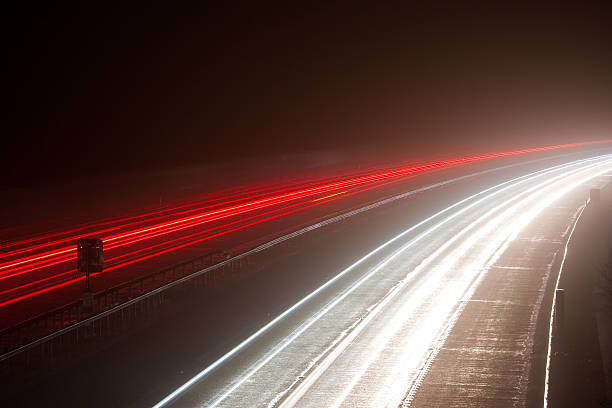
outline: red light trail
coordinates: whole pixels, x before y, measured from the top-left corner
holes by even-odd
[[[331,179],[297,186],[284,186],[280,188],[253,188],[245,191],[129,217],[114,219],[61,231],[49,233],[0,245],[0,282],[8,281],[0,292],[0,307],[8,305],[80,281],[82,277],[74,277],[75,270],[72,264],[76,257],[76,246],[72,245],[79,237],[98,236],[103,240],[107,256],[105,273],[193,245],[308,209],[320,205],[403,180],[433,170],[485,160],[560,149],[607,143],[612,140],[598,141],[541,147],[452,159],[375,172],[351,177]]]

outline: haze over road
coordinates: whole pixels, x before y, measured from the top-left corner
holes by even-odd
[[[604,241],[572,234],[596,205],[583,205],[591,189],[611,184],[612,164],[612,2],[541,5],[511,1],[477,5],[463,2],[323,3],[206,2],[100,6],[87,1],[77,5],[12,3],[3,24],[6,112],[0,176],[0,407],[265,407],[546,406],[547,373],[556,371],[554,361],[570,355],[549,349],[550,320],[555,320],[555,340],[561,336],[550,304],[573,298],[555,295],[560,254],[571,236],[590,242]],[[611,186],[592,202],[608,203]],[[551,404],[557,384],[551,374]]]

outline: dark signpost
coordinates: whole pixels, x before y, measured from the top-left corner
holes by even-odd
[[[86,287],[83,296],[83,303],[84,309],[88,312],[93,312],[93,297],[90,285],[90,273],[97,272],[101,272],[103,269],[103,247],[102,240],[97,238],[81,238],[77,240],[77,261],[78,271],[85,273],[86,279]]]

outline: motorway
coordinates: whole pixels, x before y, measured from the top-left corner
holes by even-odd
[[[459,402],[471,406],[526,405],[535,324],[555,253],[555,244],[559,246],[580,200],[551,209],[552,205],[578,188],[593,187],[606,185],[612,176],[612,156],[570,163],[505,182],[460,201],[404,231],[347,267],[164,398],[155,406],[278,406],[283,407],[360,406],[446,406]],[[470,352],[493,359],[503,356],[512,364],[506,367],[499,360],[487,367],[466,365],[458,378],[448,378],[456,387],[438,383],[437,391],[432,390],[428,381],[437,381],[427,374],[456,326],[479,316],[467,315],[472,303],[486,305],[493,310],[472,339],[463,338],[464,347],[453,351],[465,361]],[[508,288],[515,297],[489,287],[485,297],[477,291],[494,270],[501,271],[517,286]],[[537,237],[529,237],[515,246],[513,256],[505,254],[525,229],[546,211],[555,211]],[[497,341],[516,329],[521,339],[509,342]],[[481,379],[479,384],[459,383],[470,376]],[[533,255],[533,242],[542,246],[543,252]],[[447,370],[457,367],[447,361]],[[494,324],[506,318],[505,324]],[[490,372],[496,365],[499,372]],[[479,389],[477,394],[467,392]]]
[[[589,188],[608,184],[612,175],[612,155],[609,146],[577,154],[570,153],[490,162],[410,178],[353,203],[350,209],[366,204],[372,209],[351,217],[350,221],[333,224],[299,242],[296,247],[271,253],[269,262],[257,275],[213,299],[196,299],[176,315],[113,345],[68,369],[15,388],[7,406],[38,406],[52,402],[62,406],[401,406],[524,406],[541,399],[544,377],[536,362],[542,340],[547,292],[555,257]],[[336,199],[325,206],[319,216],[338,213]]]
[[[102,239],[105,250],[105,270],[92,275],[93,290],[98,291],[162,269],[208,251],[219,250],[231,251],[239,244],[267,237],[272,238],[278,230],[295,228],[316,219],[370,202],[373,196],[379,199],[407,187],[407,182],[424,175],[456,168],[482,165],[491,162],[598,145],[602,142],[543,147],[466,157],[426,163],[365,170],[361,172],[319,180],[275,186],[253,187],[228,195],[212,196],[207,199],[186,204],[108,220],[104,220],[20,238],[12,237],[0,244],[0,330],[19,322],[80,299],[84,277],[76,271],[76,239],[93,235]],[[279,228],[278,221],[282,221],[286,224]]]

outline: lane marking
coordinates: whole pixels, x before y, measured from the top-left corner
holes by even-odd
[[[556,294],[567,255],[569,244],[578,223],[587,205],[586,203],[579,208],[570,232],[564,247],[563,255],[557,276],[554,289],[549,320],[548,342],[547,349],[547,353],[543,399],[543,407],[548,408],[549,387],[550,377],[550,371],[552,348],[552,342],[553,330],[555,314]]]
[[[315,202],[327,199],[329,198],[338,196],[346,193],[349,190],[347,190],[332,194],[322,197],[315,199],[312,200],[312,202]]]

